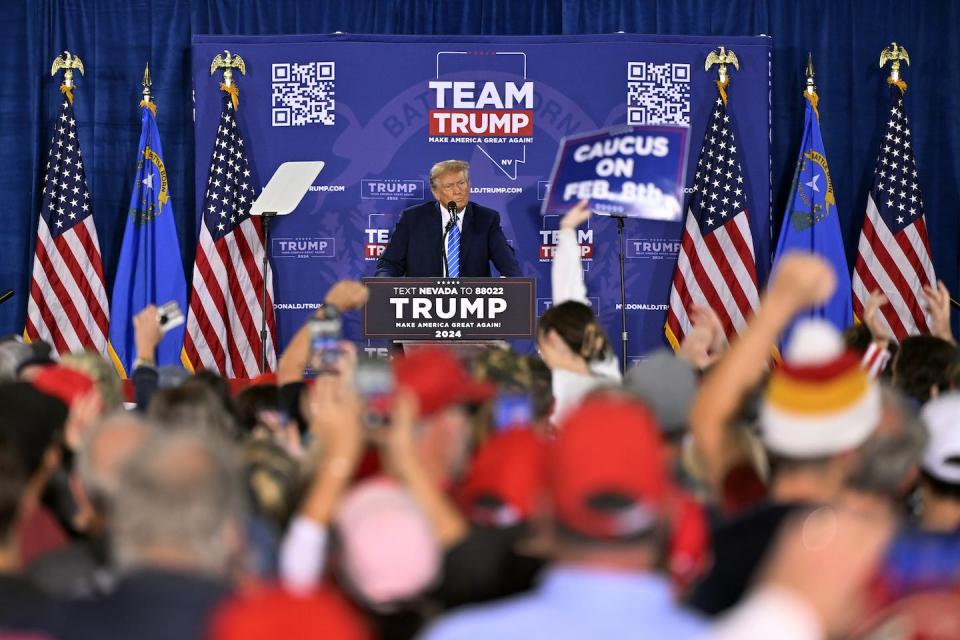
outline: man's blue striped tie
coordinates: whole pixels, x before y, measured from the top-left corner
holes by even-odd
[[[460,243],[461,233],[454,217],[453,223],[447,236],[447,252],[448,262],[447,277],[454,278],[458,278],[460,274]]]

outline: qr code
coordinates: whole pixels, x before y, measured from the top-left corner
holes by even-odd
[[[627,102],[628,112],[627,123],[632,125],[663,124],[689,125],[690,117],[690,86],[691,72],[690,65],[676,63],[658,64],[643,62],[628,62]]]
[[[300,126],[311,124],[333,125],[335,121],[335,63],[331,61],[301,64],[291,63],[276,63],[272,65],[272,127]]]

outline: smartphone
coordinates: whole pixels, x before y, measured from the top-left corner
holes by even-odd
[[[308,369],[315,375],[330,373],[337,373],[339,360],[342,354],[339,344],[342,334],[342,321],[339,313],[331,307],[325,307],[323,317],[314,317],[309,321],[310,351],[308,359]]]
[[[494,399],[493,412],[493,427],[498,433],[518,426],[527,425],[533,422],[533,406],[531,397],[527,394],[521,393],[508,393],[499,395]]]
[[[364,401],[365,410],[364,415],[364,426],[371,429],[376,429],[387,425],[389,420],[390,403],[395,388],[392,368],[387,360],[381,359],[367,358],[359,361],[354,376],[355,389]]]
[[[158,307],[157,310],[158,321],[160,325],[161,334],[165,334],[172,329],[183,324],[186,320],[177,300],[171,300]]]

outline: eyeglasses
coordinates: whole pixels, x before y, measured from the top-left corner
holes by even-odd
[[[462,179],[456,182],[438,185],[438,189],[444,192],[452,192],[457,189],[465,190],[467,186],[467,182],[466,179]]]

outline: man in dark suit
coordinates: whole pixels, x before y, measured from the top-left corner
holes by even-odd
[[[406,209],[397,224],[387,247],[378,260],[376,277],[491,277],[491,261],[502,276],[519,277],[521,273],[514,251],[507,242],[501,227],[499,214],[494,210],[469,202],[469,165],[466,161],[450,160],[436,163],[430,171],[431,191],[435,200]],[[448,211],[448,203],[455,203],[455,214]]]

